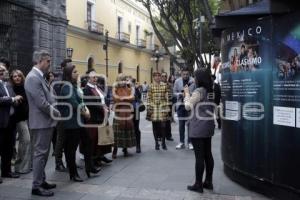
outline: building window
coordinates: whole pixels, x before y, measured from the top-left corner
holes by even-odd
[[[136,27],[136,38],[137,44],[138,46],[138,42],[140,38],[139,37],[140,27],[138,24]]]
[[[141,66],[137,65],[137,69],[136,74],[137,72],[136,77],[136,81],[139,82],[140,82],[140,67]]]
[[[123,73],[123,66],[122,62],[119,62],[118,67],[118,74]]]
[[[92,4],[88,2],[87,5],[87,21],[90,22],[92,21],[92,7],[93,5]]]
[[[118,30],[117,28],[118,32],[118,33],[122,32],[122,17],[118,17]]]
[[[128,25],[128,33],[131,34],[131,22],[129,22]]]

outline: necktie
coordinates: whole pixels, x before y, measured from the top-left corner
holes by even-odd
[[[8,91],[6,82],[4,82],[3,85],[5,90],[8,97],[10,97],[10,95]],[[14,114],[14,107],[12,106],[10,106],[10,116]]]

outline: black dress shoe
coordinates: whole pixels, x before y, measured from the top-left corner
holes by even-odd
[[[203,193],[203,189],[202,185],[195,183],[194,185],[188,186],[187,187],[188,190],[196,192]]]
[[[162,144],[162,148],[163,150],[167,150],[167,148],[166,144]]]
[[[32,195],[42,196],[47,197],[53,196],[55,194],[51,191],[42,189],[43,188],[38,188],[36,189],[32,189]]]
[[[165,139],[169,141],[173,141],[175,140],[171,137]]]
[[[100,158],[100,160],[106,163],[111,163],[113,161],[109,159],[104,156]]]
[[[11,172],[11,173],[6,174],[2,174],[2,177],[7,178],[18,178],[21,176],[19,174]]]
[[[76,182],[83,182],[83,180],[78,176],[80,175],[76,175],[74,176],[70,176],[70,180]]]
[[[41,188],[42,186],[42,188],[47,190],[56,188],[56,184],[52,184],[46,182],[42,183]]]
[[[2,179],[0,177],[0,184],[3,183]]]
[[[56,169],[55,167],[56,171],[63,172],[67,172],[67,168],[62,164],[60,164],[56,165]]]
[[[95,167],[90,168],[92,169],[86,169],[86,173],[89,178],[90,178],[90,173],[96,174],[101,171],[101,170],[100,166],[99,168]]]
[[[205,188],[209,190],[213,190],[213,184],[210,182],[204,182],[203,184],[203,188]]]

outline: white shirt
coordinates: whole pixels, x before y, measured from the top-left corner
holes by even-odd
[[[101,91],[98,89],[98,87],[89,83],[87,83],[88,86],[95,89],[100,97],[101,99],[101,101],[104,105],[105,101],[105,98]]]
[[[41,70],[34,66],[33,69],[35,69],[43,78],[44,74]]]

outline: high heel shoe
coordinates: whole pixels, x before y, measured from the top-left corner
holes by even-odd
[[[70,180],[76,182],[83,182],[83,180],[78,176],[80,175],[73,175],[75,176],[70,175]]]
[[[99,168],[94,167],[88,170],[87,168],[86,173],[88,177],[89,179],[90,177],[90,173],[96,174],[101,171],[101,170],[100,166]]]

